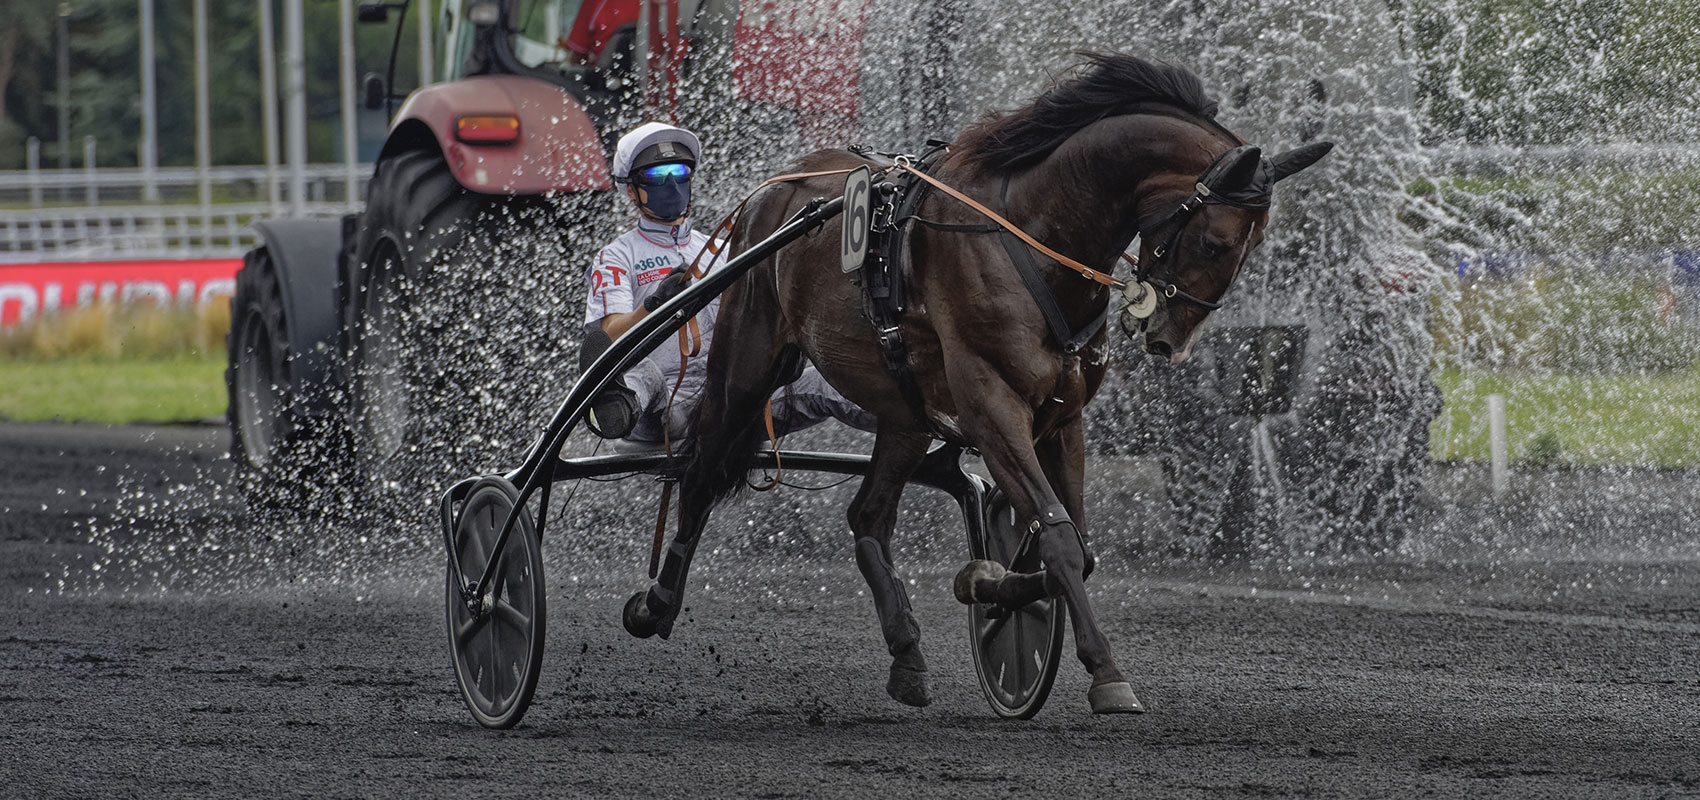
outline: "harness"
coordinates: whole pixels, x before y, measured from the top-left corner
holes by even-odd
[[[878,201],[873,203],[867,253],[855,280],[862,287],[864,316],[873,324],[886,372],[892,377],[912,415],[936,438],[945,439],[932,423],[926,412],[924,399],[909,365],[909,353],[900,325],[906,302],[904,272],[901,258],[908,231],[907,221],[913,218],[926,189],[918,178],[931,172],[946,149],[946,142],[928,140],[928,149],[919,158],[895,154],[892,167],[887,173],[896,172],[896,180],[876,183],[872,191],[878,192]],[[869,149],[852,147],[852,152],[868,157]],[[907,167],[911,164],[919,165],[919,171]]]
[[[1243,145],[1230,150],[1217,158],[1195,184],[1194,193],[1155,223],[1140,226],[1140,230],[1155,230],[1165,225],[1173,225],[1167,238],[1152,249],[1153,261],[1163,262],[1172,254],[1178,241],[1194,214],[1208,204],[1229,205],[1250,210],[1267,210],[1271,204],[1271,183],[1263,166],[1259,166],[1260,176],[1247,186],[1236,191],[1224,193],[1212,187],[1225,176],[1226,168],[1251,147]],[[1221,301],[1208,301],[1181,290],[1175,284],[1156,278],[1146,269],[1141,268],[1136,270],[1135,281],[1163,294],[1166,298],[1183,300],[1212,311],[1221,308]],[[1136,300],[1130,292],[1130,305],[1144,301],[1143,296]]]
[[[1106,294],[1103,310],[1079,330],[1071,332],[1067,321],[1055,297],[1032,255],[1032,250],[1009,230],[1000,227],[996,229],[1001,243],[1045,319],[1054,343],[1066,354],[1074,355],[1105,327],[1112,310],[1111,295]],[[999,201],[1000,215],[1007,216],[1007,198],[1010,179],[1006,174],[1002,182]]]
[[[1207,204],[1220,204],[1261,211],[1270,206],[1270,183],[1264,171],[1246,185],[1223,192],[1218,183],[1250,147],[1242,145],[1220,155],[1196,182],[1193,194],[1150,224],[1141,224],[1142,232],[1173,226],[1165,241],[1153,248],[1150,265],[1123,254],[1134,270],[1132,282],[1124,282],[1048,248],[1007,219],[1010,176],[1002,179],[997,212],[932,176],[949,143],[929,139],[928,150],[918,157],[873,152],[867,147],[850,148],[861,156],[882,155],[893,160],[883,174],[896,176],[873,187],[879,198],[872,208],[867,255],[856,280],[863,288],[864,313],[873,325],[887,372],[892,376],[914,416],[937,437],[943,439],[926,414],[923,398],[908,364],[908,349],[899,326],[905,307],[905,283],[902,256],[911,221],[945,233],[996,234],[1047,325],[1052,343],[1067,355],[1075,355],[1106,326],[1114,305],[1107,294],[1102,310],[1077,330],[1071,327],[1033,254],[1034,249],[1086,278],[1122,291],[1130,314],[1142,319],[1154,312],[1158,294],[1214,311],[1222,306],[1221,300],[1205,300],[1154,274],[1154,269],[1168,260],[1192,217]],[[993,224],[966,225],[936,222],[922,218],[916,212],[928,189],[934,187],[987,217]]]

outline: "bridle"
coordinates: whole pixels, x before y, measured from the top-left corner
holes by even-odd
[[[1168,237],[1152,249],[1151,264],[1135,264],[1135,273],[1124,292],[1131,308],[1149,308],[1145,314],[1134,314],[1142,318],[1154,310],[1156,292],[1168,299],[1185,301],[1211,311],[1221,308],[1223,302],[1206,300],[1186,292],[1173,283],[1154,276],[1152,270],[1167,260],[1174,251],[1181,235],[1196,214],[1206,205],[1226,205],[1249,210],[1266,210],[1270,208],[1272,183],[1268,178],[1267,167],[1260,162],[1252,180],[1243,186],[1224,191],[1217,185],[1224,177],[1229,166],[1237,162],[1251,146],[1239,146],[1220,155],[1195,183],[1193,194],[1181,202],[1154,224],[1140,226],[1141,231],[1156,230],[1172,224]]]

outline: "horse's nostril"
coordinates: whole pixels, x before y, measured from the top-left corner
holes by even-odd
[[[1172,354],[1172,348],[1168,343],[1157,340],[1148,340],[1146,347],[1148,353],[1154,355],[1167,358]]]

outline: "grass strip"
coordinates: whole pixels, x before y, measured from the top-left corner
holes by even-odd
[[[1506,396],[1509,457],[1517,461],[1658,466],[1684,466],[1700,462],[1700,371],[1571,374],[1445,369],[1436,371],[1435,378],[1445,397],[1445,407],[1431,428],[1433,457],[1444,460],[1485,460],[1490,457],[1486,396],[1497,393]]]
[[[223,380],[224,362],[220,359],[182,356],[158,359],[132,360],[85,359],[49,360],[0,360],[0,419],[19,421],[52,421],[126,424],[198,421],[225,416],[226,396]]]
[[[1700,371],[1598,374],[1442,369],[1433,375],[1445,396],[1445,407],[1432,425],[1432,457],[1443,460],[1486,460],[1489,456],[1486,397],[1497,392],[1507,397],[1509,454],[1515,461],[1682,466],[1700,463]],[[0,419],[123,424],[223,420],[226,404],[222,360],[194,355],[147,360],[71,359],[60,360],[0,359]]]

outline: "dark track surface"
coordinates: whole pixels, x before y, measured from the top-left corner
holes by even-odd
[[[548,645],[537,703],[517,730],[491,733],[474,726],[455,693],[444,641],[439,560],[424,547],[388,557],[376,549],[360,569],[320,570],[324,541],[289,562],[277,540],[305,533],[240,526],[213,544],[196,529],[229,516],[228,501],[188,503],[222,475],[223,432],[209,428],[128,429],[0,424],[0,761],[0,797],[218,796],[410,797],[521,796],[987,797],[991,796],[1700,797],[1700,562],[1603,552],[1559,561],[1429,546],[1446,560],[1267,564],[1222,569],[1109,560],[1091,585],[1108,635],[1150,714],[1096,719],[1085,710],[1086,674],[1067,659],[1048,707],[1032,722],[997,722],[978,693],[966,644],[965,613],[948,594],[957,558],[941,547],[898,564],[909,576],[932,667],[933,707],[899,707],[882,693],[887,659],[845,540],[800,553],[704,548],[689,611],[670,642],[630,640],[618,627],[619,603],[642,583],[643,524],[616,534],[634,543],[587,562],[569,558],[567,536],[550,552]],[[725,511],[710,536],[769,515],[784,501],[771,496]],[[179,569],[208,576],[179,589],[173,576],[109,581],[92,573]],[[217,568],[276,549],[267,567]],[[840,526],[838,513],[799,518]],[[159,545],[194,540],[183,552]]]

